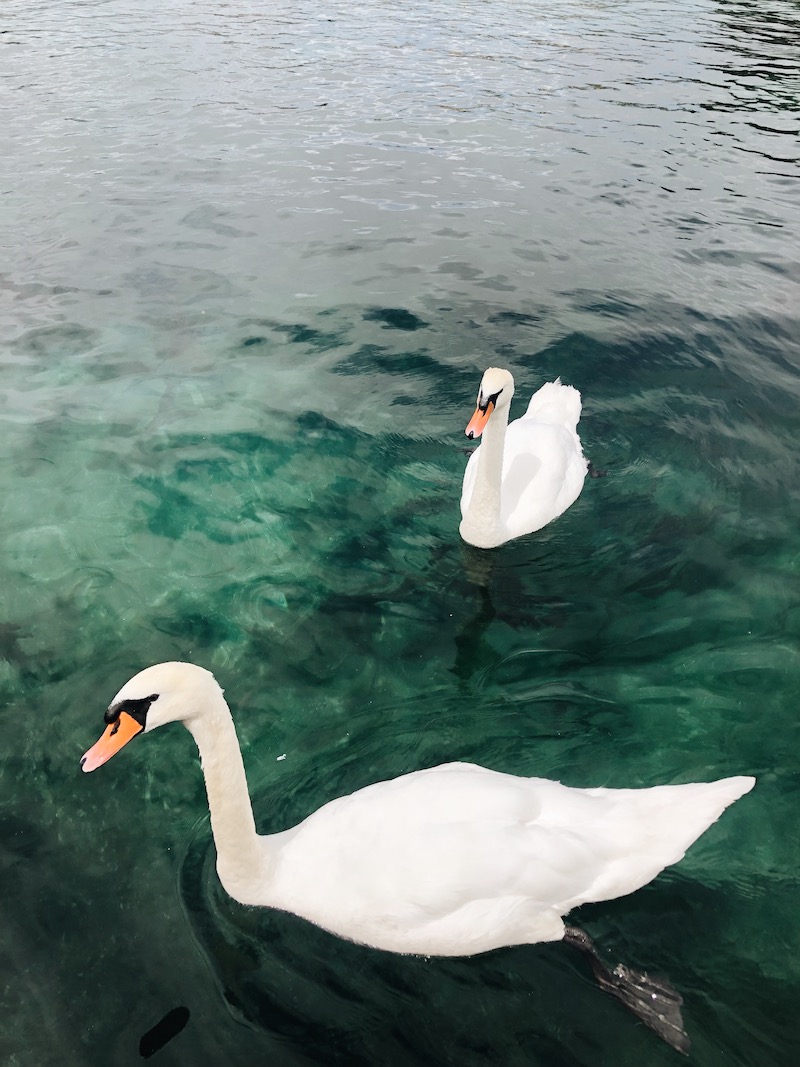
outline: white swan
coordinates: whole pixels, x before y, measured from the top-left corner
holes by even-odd
[[[242,758],[230,710],[213,675],[197,665],[177,662],[154,665],[140,672],[120,690],[105,715],[107,730],[82,759],[83,771],[94,771],[137,734],[180,720],[194,737],[202,760],[221,884],[236,901],[290,911],[344,938],[387,951],[431,955],[469,955],[498,947],[567,939],[590,953],[598,980],[676,1047],[688,1042],[680,1024],[679,998],[672,989],[632,970],[612,974],[601,964],[583,932],[566,927],[561,916],[583,903],[620,897],[646,884],[668,865],[677,862],[691,843],[711,825],[728,805],[752,788],[755,778],[740,776],[702,784],[669,785],[643,789],[571,788],[550,780],[518,777],[463,763],[451,763],[378,783],[327,803],[294,828],[266,836],[257,835]],[[656,1008],[657,1020],[645,1017]]]
[[[484,373],[478,394],[476,410],[465,431],[470,439],[483,435],[482,443],[470,456],[463,479],[460,534],[467,543],[482,548],[496,547],[512,539],[538,530],[563,513],[580,495],[588,467],[576,430],[581,411],[580,393],[573,386],[565,386],[557,379],[542,386],[532,397],[525,415],[509,424],[509,410],[514,391],[514,379],[506,369],[490,368]]]

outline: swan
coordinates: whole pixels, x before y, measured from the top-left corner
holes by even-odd
[[[341,937],[389,952],[450,956],[470,955],[506,946],[565,940],[587,953],[598,981],[676,1048],[689,1048],[680,1015],[681,997],[668,985],[619,965],[612,973],[601,961],[586,933],[564,923],[562,916],[581,904],[615,898],[644,886],[665,867],[681,859],[686,849],[737,799],[753,787],[755,778],[739,776],[701,784],[667,785],[641,789],[573,788],[547,779],[518,777],[465,763],[450,763],[373,784],[327,803],[293,828],[262,836],[257,834],[241,752],[230,710],[215,676],[196,664],[169,661],[146,668],[122,686],[105,714],[106,730],[80,761],[84,772],[94,771],[136,736],[178,720],[195,738],[205,779],[220,882],[229,895],[241,903],[289,911]]]
[[[458,531],[465,542],[480,548],[492,548],[541,528],[562,514],[580,495],[588,468],[576,430],[581,411],[581,397],[577,389],[562,384],[560,379],[544,384],[531,398],[525,415],[509,424],[509,410],[514,391],[514,378],[508,370],[490,367],[484,372],[477,398],[477,407],[465,431],[469,439],[483,436],[482,444],[471,455],[464,473],[461,503],[462,520]]]

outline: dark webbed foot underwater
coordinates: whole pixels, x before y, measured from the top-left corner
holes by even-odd
[[[666,980],[653,978],[645,972],[632,969],[620,963],[611,970],[603,962],[598,954],[590,937],[578,927],[566,926],[564,940],[584,953],[601,988],[616,997],[645,1024],[673,1048],[684,1054],[688,1054],[691,1042],[684,1028],[681,1011],[683,998]]]

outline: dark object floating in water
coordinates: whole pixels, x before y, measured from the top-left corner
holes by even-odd
[[[190,1019],[190,1010],[184,1006],[179,1006],[171,1010],[152,1028],[141,1037],[139,1044],[139,1053],[142,1058],[148,1058],[158,1051],[184,1029]]]
[[[428,326],[430,324],[405,308],[389,308],[373,307],[363,312],[363,320],[368,321],[382,322],[384,329],[396,329],[406,331],[414,331]]]

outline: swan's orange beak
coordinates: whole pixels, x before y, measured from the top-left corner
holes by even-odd
[[[81,761],[81,766],[84,772],[91,772],[106,762],[135,736],[143,730],[143,726],[126,712],[120,712],[118,719],[107,728],[99,740],[86,752]]]
[[[466,436],[471,439],[480,437],[494,409],[494,401],[488,400],[485,411],[477,407],[472,417],[465,430]]]

